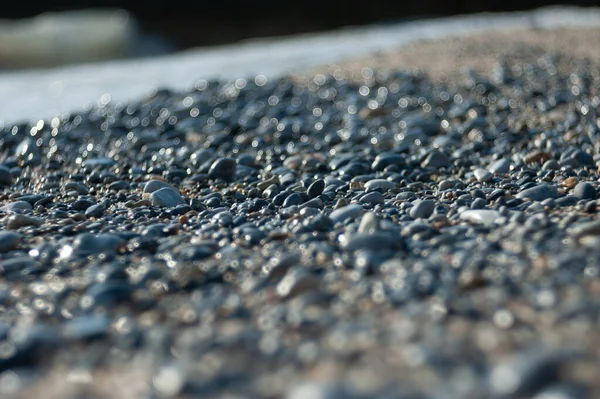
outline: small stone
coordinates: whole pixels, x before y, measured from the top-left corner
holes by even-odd
[[[234,158],[219,158],[213,162],[210,168],[208,173],[210,177],[214,179],[218,178],[226,181],[230,181],[234,178],[236,170],[237,164]]]
[[[461,220],[476,224],[493,225],[495,220],[500,216],[500,212],[493,210],[485,210],[478,209],[474,210],[467,210],[461,213],[460,216]]]
[[[555,160],[552,159],[545,162],[542,167],[543,170],[556,170],[560,169],[560,164]]]
[[[422,162],[421,165],[425,168],[441,168],[446,167],[450,165],[450,160],[448,156],[444,153],[440,151],[437,150],[430,152]]]
[[[307,194],[311,199],[316,197],[322,194],[325,187],[325,183],[323,179],[319,179],[310,184],[310,185],[307,190]]]
[[[87,170],[92,170],[97,168],[106,169],[116,165],[115,161],[109,158],[90,158],[92,159],[85,160],[82,164],[83,167]]]
[[[579,182],[573,190],[573,195],[580,199],[592,200],[596,198],[596,191],[593,185],[587,182]]]
[[[422,218],[428,218],[433,212],[435,208],[435,202],[432,200],[415,200],[409,212],[410,217],[415,219]]]
[[[91,217],[97,218],[102,217],[104,213],[104,208],[102,204],[95,204],[86,209],[85,214],[86,218],[93,218]]]
[[[166,207],[173,207],[180,204],[185,204],[185,201],[178,191],[173,188],[169,187],[165,187],[154,191],[151,195],[151,202],[153,206]]]
[[[483,198],[476,198],[471,204],[471,209],[482,209],[487,205],[487,201]]]
[[[158,190],[166,187],[175,189],[169,183],[159,180],[149,180],[144,186],[144,190],[142,191],[146,194],[150,194]]]
[[[488,171],[494,174],[505,174],[509,172],[510,170],[510,161],[504,158],[498,160],[494,162],[488,167]]]
[[[361,203],[370,204],[374,205],[383,203],[384,201],[384,196],[379,192],[374,191],[366,194],[361,197],[360,200]]]
[[[479,182],[483,182],[483,183],[491,181],[493,177],[493,173],[490,172],[484,169],[477,169],[473,172],[475,177]]]
[[[294,205],[298,205],[302,203],[302,196],[298,193],[294,193],[290,195],[289,195],[284,201],[282,205],[283,209]]]
[[[384,192],[396,187],[396,184],[388,180],[384,179],[375,179],[368,181],[364,186],[367,191],[376,190],[380,190]]]

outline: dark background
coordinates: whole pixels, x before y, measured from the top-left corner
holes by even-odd
[[[7,1],[0,9],[0,18],[20,18],[33,16],[45,11],[60,11],[87,8],[118,7],[130,11],[137,19],[143,31],[160,35],[166,38],[177,48],[181,49],[190,47],[220,44],[256,37],[274,36],[328,30],[345,26],[392,22],[402,20],[482,12],[525,10],[549,5],[564,4],[584,6],[599,6],[600,0],[556,1],[528,0],[421,0],[401,1],[365,0],[299,0],[295,1],[273,0],[231,0],[206,2],[201,0],[119,0],[110,1],[88,0],[32,0],[28,1]]]

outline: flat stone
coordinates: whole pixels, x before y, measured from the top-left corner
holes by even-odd
[[[151,202],[153,206],[168,207],[173,207],[180,204],[184,204],[185,201],[178,191],[171,187],[165,187],[154,191],[151,195]]]
[[[86,218],[93,218],[91,217],[98,218],[104,215],[104,208],[102,204],[95,204],[86,209],[85,214]]]
[[[495,220],[500,217],[500,213],[494,210],[476,209],[463,211],[460,215],[460,219],[468,222],[476,224],[489,225],[493,225]]]
[[[1,207],[0,206],[0,210],[7,211],[19,211],[30,210],[33,208],[31,204],[29,202],[20,200],[5,205]]]
[[[516,197],[521,199],[528,198],[534,201],[542,201],[548,198],[558,198],[558,192],[556,187],[546,184],[542,184],[537,186],[526,189],[518,193]]]
[[[98,168],[105,169],[109,168],[115,165],[116,165],[116,163],[113,159],[107,158],[92,158],[85,160],[82,164],[82,165],[86,170],[90,170]]]

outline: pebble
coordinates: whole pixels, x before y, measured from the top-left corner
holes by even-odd
[[[560,55],[519,53],[497,65],[489,76],[464,69],[461,78],[443,83],[416,70],[404,71],[365,68],[353,77],[335,67],[310,79],[282,77],[200,81],[188,91],[157,90],[154,95],[124,104],[110,102],[46,121],[0,124],[0,208],[0,386],[18,377],[20,386],[37,391],[53,370],[67,370],[74,381],[110,376],[114,370],[137,370],[131,382],[148,389],[145,396],[258,397],[396,398],[402,397],[600,397],[600,387],[595,383],[597,311],[600,245],[596,184],[600,181],[598,145],[595,140],[600,80],[595,61]]]
[[[509,173],[510,169],[510,161],[507,159],[503,158],[496,161],[489,165],[488,170],[490,173],[495,174],[504,174]]]
[[[98,234],[83,233],[76,237],[73,242],[73,249],[74,253],[86,256],[107,252],[115,252],[125,244],[125,241],[121,238],[113,234],[108,233]]]
[[[153,206],[164,207],[174,207],[180,204],[184,204],[185,201],[178,191],[173,188],[169,187],[165,187],[154,191],[151,195],[151,203]]]
[[[481,168],[475,170],[474,173],[475,178],[480,182],[484,182],[485,183],[491,181],[493,177],[493,173]]]
[[[415,200],[409,214],[411,217],[416,219],[419,218],[428,218],[433,213],[436,203],[432,200]]]
[[[15,214],[8,217],[6,224],[6,229],[13,230],[18,229],[22,227],[35,226],[40,226],[43,224],[43,220],[39,218],[24,215],[20,214]]]
[[[496,219],[500,217],[500,213],[494,210],[476,209],[463,211],[460,215],[460,218],[465,221],[476,224],[493,225]]]
[[[231,181],[235,177],[237,162],[232,158],[219,158],[213,162],[208,172],[209,176],[212,178],[217,178],[222,179],[226,181]]]
[[[14,212],[17,211],[17,212],[29,210],[33,209],[32,205],[29,202],[25,201],[16,201],[7,204],[0,207],[0,210],[5,211],[10,211]]]
[[[580,182],[574,187],[573,191],[573,195],[578,198],[581,199],[591,200],[596,198],[596,191],[593,185],[587,182]]]
[[[557,198],[558,196],[557,189],[553,186],[546,184],[540,184],[540,185],[526,189],[520,192],[515,196],[518,198],[528,198],[534,201],[542,201],[549,198]]]

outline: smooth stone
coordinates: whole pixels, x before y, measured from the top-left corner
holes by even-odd
[[[385,152],[377,155],[371,165],[371,169],[374,171],[379,171],[384,170],[387,166],[394,165],[401,166],[405,166],[406,162],[403,156],[399,154],[391,152]]]
[[[380,204],[384,202],[384,196],[380,192],[374,191],[366,194],[361,197],[360,200],[361,203],[371,204],[373,205]]]
[[[361,233],[366,233],[371,234],[377,231],[379,226],[379,221],[375,213],[371,212],[366,212],[363,216],[359,225],[358,232]]]
[[[97,234],[83,233],[76,237],[73,243],[73,251],[80,255],[91,255],[106,252],[117,252],[118,250],[125,242],[122,238],[116,235],[108,233]]]
[[[509,172],[510,170],[510,161],[504,158],[498,160],[494,162],[488,167],[488,171],[494,174],[505,174]]]
[[[362,233],[352,234],[341,246],[342,250],[349,252],[353,252],[361,250],[371,251],[394,250],[398,250],[403,249],[404,245],[403,239],[400,235],[396,236],[393,236],[388,233],[378,232],[372,234]]]
[[[224,180],[229,181],[233,180],[236,170],[237,164],[234,158],[219,158],[213,162],[208,172],[209,177],[214,178],[219,178]]]
[[[478,209],[476,210],[469,210],[463,211],[460,215],[460,219],[475,224],[492,225],[497,218],[500,217],[500,212],[493,210]]]
[[[558,192],[556,187],[546,184],[542,184],[537,186],[526,189],[518,193],[516,197],[521,199],[528,198],[534,201],[542,201],[548,198],[558,198]]]
[[[15,249],[19,246],[22,241],[22,235],[14,232],[4,231],[0,231],[0,253],[5,253]]]
[[[441,168],[446,167],[450,165],[450,160],[448,156],[444,153],[436,150],[429,153],[422,162],[421,166],[425,168]]]
[[[309,270],[302,267],[290,269],[276,287],[277,294],[281,297],[286,298],[292,298],[304,293],[318,290],[320,287],[322,282],[320,278],[315,275]]]
[[[109,168],[117,164],[116,163],[113,159],[107,158],[92,158],[84,161],[83,161],[82,165],[85,169],[89,170],[97,168],[101,168],[104,169]]]
[[[560,165],[556,160],[552,159],[545,162],[542,167],[542,170],[556,170],[560,169]]]
[[[307,194],[311,199],[316,197],[323,193],[325,186],[325,182],[323,179],[319,179],[310,184],[307,190]]]
[[[471,209],[482,209],[487,205],[487,201],[483,198],[476,198],[471,204]]]
[[[282,205],[283,209],[294,205],[300,205],[302,202],[302,196],[298,193],[294,193],[290,195],[284,200],[284,201]]]
[[[18,211],[29,210],[33,209],[32,205],[29,202],[20,200],[5,205],[1,207],[0,206],[0,210],[5,211]]]
[[[43,220],[39,218],[24,215],[20,214],[14,214],[9,217],[6,224],[6,228],[10,230],[18,229],[18,228],[30,226],[40,226],[43,224]]]
[[[483,183],[491,181],[493,177],[493,173],[490,172],[484,169],[477,169],[473,172],[475,177],[479,182],[483,182]]]
[[[86,218],[93,218],[91,217],[97,218],[102,217],[104,213],[104,208],[102,204],[95,204],[86,209],[85,214]]]
[[[150,194],[160,189],[168,187],[169,188],[173,188],[174,190],[173,186],[166,182],[159,180],[151,180],[145,183],[143,192],[146,194]]]
[[[409,213],[410,217],[415,219],[422,218],[428,218],[433,212],[435,208],[435,202],[432,200],[415,200],[412,207],[410,209]]]
[[[365,188],[367,191],[376,190],[380,190],[384,191],[384,192],[396,187],[396,184],[388,180],[384,179],[374,179],[369,181],[365,184]]]
[[[173,188],[169,187],[165,187],[154,191],[151,195],[151,202],[153,206],[166,207],[173,207],[180,204],[185,204],[185,201],[178,191]]]
[[[0,186],[10,186],[13,182],[13,178],[10,172],[9,168],[3,165],[0,165]]]
[[[593,185],[587,182],[579,182],[573,190],[573,195],[580,199],[584,199],[591,200],[596,198],[596,191]]]
[[[350,218],[355,218],[361,214],[364,209],[361,205],[357,204],[351,204],[339,208],[333,211],[329,216],[334,224],[340,222]]]

